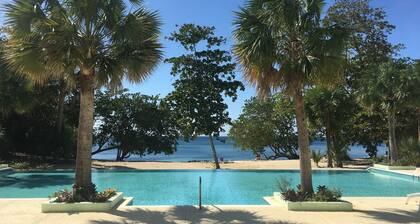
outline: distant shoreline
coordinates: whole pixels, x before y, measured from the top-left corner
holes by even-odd
[[[102,169],[127,169],[150,170],[162,170],[169,169],[167,170],[196,169],[214,169],[213,163],[209,161],[207,162],[162,162],[138,161],[140,162],[132,161],[119,162],[111,161],[107,161],[93,160],[93,168]],[[256,161],[230,161],[221,163],[221,169],[226,170],[232,169],[245,170],[249,169],[252,170],[256,170],[261,169],[286,170],[290,169],[297,170],[299,169],[299,160],[260,160]],[[345,170],[366,169],[371,165],[371,161],[364,159],[357,159],[359,160],[346,161],[343,168],[327,168],[326,161],[321,162],[318,168],[313,162],[311,167],[315,170],[323,170],[327,169],[340,170]]]
[[[145,155],[144,157],[133,155],[126,160],[129,161],[137,161],[166,162],[178,162],[201,161],[212,161],[212,157],[207,137],[202,136],[188,142],[183,141],[179,141],[177,151],[170,155],[158,154]],[[221,157],[226,161],[251,161],[255,160],[255,157],[251,151],[244,151],[239,148],[235,147],[233,140],[226,137],[219,137],[226,139],[225,144],[219,141],[215,141],[216,150],[220,159]],[[367,158],[368,156],[363,146],[359,145],[349,146],[348,156],[353,159]],[[116,154],[116,150],[112,151],[112,150],[94,155],[92,159],[99,160],[104,160],[111,161],[115,160]],[[326,147],[326,142],[321,140],[317,140],[312,142],[310,146],[311,150],[318,150],[322,153],[325,153]],[[384,155],[386,150],[386,146],[381,144],[378,148],[378,156]],[[268,149],[266,154],[270,155],[270,151]]]

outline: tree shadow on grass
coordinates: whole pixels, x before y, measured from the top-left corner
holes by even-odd
[[[123,220],[119,221],[95,220],[90,222],[93,224],[105,224],[128,223],[164,224],[185,223],[215,223],[226,224],[230,223],[269,224],[295,224],[295,223],[284,221],[271,222],[258,215],[254,212],[239,210],[226,210],[215,207],[215,209],[204,208],[200,210],[193,206],[177,206],[170,208],[167,212],[161,211],[152,211],[148,209],[139,208],[135,208],[124,210],[116,210],[110,213],[113,215],[118,216]]]
[[[74,180],[73,176],[58,174],[54,174],[50,175],[46,174],[30,174],[21,177],[17,177],[9,175],[0,176],[0,187],[11,186],[18,188],[32,188],[43,187],[54,186],[71,185]]]
[[[386,221],[392,223],[420,223],[420,206],[418,211],[413,210],[391,209],[383,209],[380,211],[373,211],[359,210],[357,211],[361,213],[367,218],[373,219],[376,221]]]

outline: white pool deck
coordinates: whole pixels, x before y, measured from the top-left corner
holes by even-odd
[[[207,206],[200,210],[193,206],[127,206],[121,205],[110,213],[41,213],[41,202],[47,199],[0,199],[0,223],[11,224],[51,224],[66,223],[70,224],[79,223],[93,224],[136,223],[161,224],[184,223],[243,223],[258,224],[262,223],[295,224],[299,223],[304,224],[330,224],[334,223],[341,224],[390,223],[420,223],[420,214],[419,207],[414,203],[405,206],[405,198],[398,197],[386,198],[349,197],[344,199],[353,203],[355,211],[351,212],[298,212],[288,211],[279,206]]]

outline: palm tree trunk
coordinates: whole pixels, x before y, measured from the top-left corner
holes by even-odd
[[[417,132],[418,136],[418,140],[420,143],[420,109],[418,109],[418,113],[417,118],[418,119],[417,122],[417,130],[418,134]]]
[[[210,133],[209,138],[209,140],[212,152],[213,159],[215,163],[216,167],[216,169],[220,169],[220,167],[217,154],[214,144],[212,135]]]
[[[56,146],[59,151],[62,151],[63,147],[63,139],[64,139],[63,134],[63,130],[64,110],[64,103],[66,95],[66,92],[64,80],[61,80],[59,86],[59,92],[57,110],[57,116],[55,125],[56,127],[56,131],[55,135],[57,139],[56,143],[57,145]]]
[[[388,134],[389,146],[391,165],[392,165],[396,163],[398,159],[398,154],[397,150],[396,137],[395,131],[396,127],[396,120],[395,115],[396,117],[396,112],[394,106],[388,110]]]
[[[332,156],[333,156],[332,154],[333,146],[331,138],[331,130],[329,117],[327,115],[326,120],[326,132],[327,150],[327,167],[333,167]]]
[[[309,137],[306,119],[304,106],[304,102],[301,89],[296,90],[294,95],[295,107],[296,119],[297,123],[298,139],[298,143],[300,155],[300,166],[301,182],[302,190],[305,192],[313,192],[312,180],[311,157],[309,146]]]
[[[64,81],[60,81],[58,101],[57,110],[57,115],[56,126],[57,136],[62,137],[61,135],[62,131],[64,115],[64,102],[66,94],[65,85]]]
[[[79,121],[78,134],[77,145],[76,168],[76,186],[81,187],[90,187],[91,183],[91,162],[92,140],[93,123],[94,103],[94,90],[93,75],[81,75],[80,80],[80,108]]]

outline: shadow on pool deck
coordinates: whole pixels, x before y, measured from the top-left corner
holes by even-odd
[[[288,224],[309,223],[358,223],[362,224],[367,223],[420,223],[420,206],[418,210],[410,209],[390,208],[366,207],[363,209],[355,209],[354,212],[294,212],[283,210],[279,210],[275,207],[268,207],[264,209],[257,209],[253,211],[236,208],[216,207],[215,205],[206,207],[200,210],[193,206],[177,206],[169,208],[147,208],[133,207],[114,211],[109,214],[118,217],[119,220],[110,221],[106,218],[97,220],[89,220],[91,224],[137,223],[156,224],[191,223],[219,223],[223,224],[234,223],[240,223],[261,224],[265,223],[272,224]]]
[[[263,217],[257,215],[253,212],[238,210],[224,210],[212,205],[213,209],[204,208],[200,210],[192,206],[176,206],[166,212],[160,211],[153,211],[141,208],[137,208],[126,210],[116,210],[110,213],[113,215],[118,216],[124,221],[120,222],[103,220],[99,220],[89,221],[93,224],[105,224],[128,223],[166,224],[187,223],[218,223],[225,224],[232,223],[269,224],[298,224],[294,222],[280,221],[275,222],[264,220]]]
[[[384,221],[394,223],[420,223],[420,205],[418,211],[410,211],[399,209],[383,209],[383,211],[362,210],[356,211],[362,213],[362,216],[368,218],[373,219],[379,221]]]

